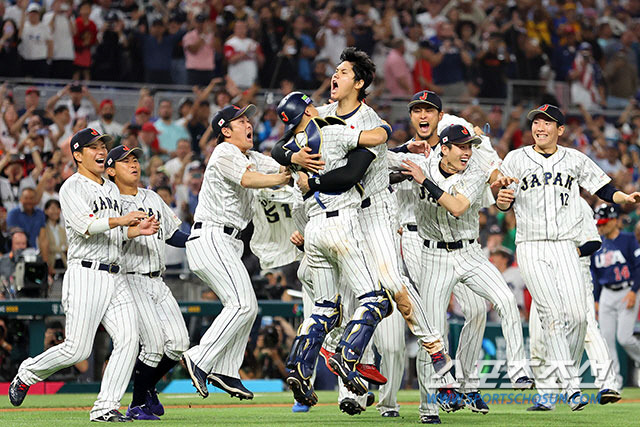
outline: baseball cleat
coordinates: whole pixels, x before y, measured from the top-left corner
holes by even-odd
[[[9,390],[9,397],[10,401],[13,406],[20,406],[23,402],[26,396],[30,386],[25,383],[17,376],[16,376],[10,385]]]
[[[164,408],[158,397],[158,393],[156,389],[147,391],[145,400],[145,404],[147,408],[151,411],[151,413],[157,416],[161,416],[164,415]]]
[[[489,412],[489,408],[482,398],[481,394],[478,392],[471,392],[466,394],[465,399],[465,403],[466,407],[470,409],[472,412],[485,414]]]
[[[362,364],[358,363],[356,366],[356,369],[364,379],[373,384],[379,385],[383,385],[387,383],[387,378],[383,376],[375,366],[371,364]],[[323,358],[327,367],[334,375],[338,375],[330,365],[329,360],[335,353],[328,350],[322,347],[320,351],[320,354]]]
[[[193,385],[201,396],[205,399],[209,394],[206,382],[207,374],[194,363],[185,352],[182,357],[182,360],[192,380]]]
[[[584,396],[579,390],[570,396],[568,400],[568,404],[572,411],[581,411],[588,403],[588,396]]]
[[[465,407],[465,400],[464,395],[460,393],[455,390],[447,388],[441,388],[436,395],[436,400],[441,410],[442,410],[448,413],[455,412]]]
[[[292,407],[292,412],[295,413],[304,413],[309,412],[310,408],[310,406],[306,405],[296,401]]]
[[[339,406],[341,411],[346,413],[352,416],[357,415],[364,411],[367,408],[363,408],[355,399],[349,398],[345,398],[341,400]]]
[[[129,407],[126,412],[126,416],[134,420],[160,420],[160,418],[152,413],[149,407],[145,405],[139,405],[141,406]]]
[[[599,391],[597,396],[597,400],[599,404],[604,405],[610,403],[614,403],[618,402],[621,398],[621,394],[617,391],[612,389],[604,389]]]
[[[375,402],[375,395],[373,392],[369,391],[367,394],[366,405],[366,407],[368,407],[372,406]]]
[[[434,370],[436,374],[441,377],[451,370],[453,366],[453,362],[449,355],[443,350],[430,355]]]
[[[295,370],[291,370],[287,376],[286,381],[294,395],[295,400],[300,403],[307,406],[314,406],[318,401],[317,396],[309,379],[304,378]]]
[[[399,412],[395,410],[391,410],[389,411],[384,412],[380,415],[383,417],[390,417],[392,418],[399,417]]]
[[[117,410],[114,409],[102,415],[97,417],[90,420],[92,422],[130,422],[134,420],[127,416],[123,415]]]
[[[329,364],[338,375],[342,378],[345,388],[355,394],[361,396],[367,393],[367,387],[354,368],[355,363],[345,361],[342,356],[338,354],[335,354],[329,358]]]
[[[441,424],[441,421],[438,415],[421,415],[420,418],[420,422],[423,424]]]
[[[535,403],[534,405],[528,408],[527,407],[527,411],[536,412],[543,412],[550,411],[553,409],[551,408],[539,403]]]
[[[253,393],[246,388],[239,379],[220,374],[211,373],[207,377],[208,381],[213,385],[225,391],[233,397],[237,397],[241,400],[248,399],[253,399],[254,396]]]
[[[513,385],[514,389],[521,390],[529,390],[534,388],[535,387],[535,383],[533,379],[527,376],[522,376],[517,379]]]

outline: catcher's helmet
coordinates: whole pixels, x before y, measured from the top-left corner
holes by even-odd
[[[301,92],[296,91],[289,94],[282,99],[278,105],[277,110],[277,115],[285,124],[285,131],[288,131],[299,124],[308,105],[312,103],[311,98]]]
[[[594,217],[597,221],[598,226],[599,225],[607,223],[609,220],[618,218],[620,214],[620,210],[619,206],[614,204],[613,205],[603,204],[596,208],[594,215]]]

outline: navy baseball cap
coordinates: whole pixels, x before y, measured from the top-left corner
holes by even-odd
[[[441,144],[479,144],[481,141],[480,137],[473,135],[463,126],[458,124],[454,124],[443,129],[439,135]]]
[[[558,126],[561,126],[565,124],[565,119],[564,115],[557,106],[549,104],[544,104],[532,110],[527,114],[527,119],[533,121],[538,114],[542,114],[546,116],[552,120],[558,123]]]
[[[621,211],[619,205],[614,204],[610,205],[606,204],[602,204],[595,210],[594,217],[597,221],[596,224],[601,225],[605,224],[612,219],[617,219],[620,215]]]
[[[432,107],[436,108],[440,113],[442,110],[442,103],[440,97],[436,93],[431,91],[425,90],[426,91],[421,91],[414,94],[411,100],[407,105],[410,112],[412,107],[418,104],[425,104]]]
[[[134,155],[139,159],[143,154],[142,150],[139,147],[129,148],[123,145],[121,145],[114,148],[109,152],[105,161],[105,168],[114,167],[116,162],[122,160],[130,155]]]
[[[71,152],[81,151],[83,147],[87,146],[99,140],[103,140],[106,144],[113,140],[111,136],[106,134],[102,134],[96,130],[92,128],[86,128],[79,131],[71,138],[70,142]]]
[[[278,117],[285,123],[285,132],[297,126],[300,122],[308,105],[312,104],[312,99],[301,92],[295,91],[297,92],[292,92],[285,96],[279,103],[276,109]]]
[[[229,125],[229,123],[243,115],[250,117],[254,115],[257,110],[256,105],[250,104],[243,108],[233,105],[227,106],[216,113],[213,118],[211,124],[213,130],[212,135],[215,139],[220,133],[222,128]]]

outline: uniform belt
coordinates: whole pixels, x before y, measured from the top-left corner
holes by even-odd
[[[234,232],[238,231],[235,228],[228,226],[224,225],[226,226],[223,226],[223,232],[228,235],[233,236],[234,236]],[[193,224],[193,229],[201,229],[203,225],[203,223],[201,222],[197,222]],[[235,236],[237,238],[239,238],[239,232],[237,232]]]
[[[103,271],[107,271],[109,273],[115,274],[119,273],[120,269],[119,265],[115,264],[106,264],[94,262],[95,261],[82,260],[80,265],[86,268],[95,269]]]
[[[434,241],[424,240],[424,246],[429,247],[435,247],[441,249],[445,249],[449,251],[463,248],[467,244],[471,244],[475,242],[475,239],[471,240],[461,240],[453,242],[445,242],[441,241],[437,242]]]
[[[612,284],[608,284],[603,286],[610,290],[614,291],[618,291],[626,288],[631,286],[632,284],[631,282],[627,281],[618,283]]]
[[[417,225],[413,224],[407,224],[406,227],[408,231],[417,232],[418,230]]]
[[[333,211],[330,211],[325,213],[327,219],[328,218],[335,217],[339,216],[339,211],[337,210]]]
[[[136,274],[147,277],[154,278],[160,277],[162,273],[163,272],[159,270],[157,271],[156,271],[148,273],[128,272],[127,274],[133,275],[131,274]]]

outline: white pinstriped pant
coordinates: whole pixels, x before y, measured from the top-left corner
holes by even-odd
[[[138,321],[134,303],[123,274],[111,274],[107,272],[82,267],[78,261],[70,261],[63,280],[62,304],[66,317],[64,342],[49,349],[36,357],[26,359],[19,368],[18,377],[29,386],[45,379],[59,370],[73,365],[86,359],[90,356],[98,326],[102,323],[113,341],[113,350],[104,373],[99,394],[89,416],[93,419],[120,407],[120,402],[129,382],[138,351]]]
[[[172,360],[178,361],[183,353],[189,348],[190,341],[188,331],[178,304],[171,292],[161,277],[152,278],[137,274],[127,274],[126,278],[138,312],[141,350],[139,356],[139,360],[152,367],[156,367],[165,353]]]
[[[198,367],[207,373],[216,373],[239,379],[239,369],[242,363],[250,332],[258,312],[257,300],[247,271],[241,260],[243,249],[243,242],[223,232],[222,227],[204,223],[201,229],[192,231],[190,239],[185,245],[190,269],[212,289],[223,305],[221,313],[217,316],[201,339],[199,345],[193,347],[186,352]]]
[[[592,278],[588,263],[580,259],[580,266],[584,284],[585,297],[587,305],[587,327],[585,337],[584,349],[589,359],[591,371],[595,379],[595,385],[601,389],[608,389],[619,390],[620,385],[618,384],[607,344],[598,325],[595,315]],[[546,334],[542,328],[536,305],[533,303],[530,310],[529,325],[531,360],[532,369],[536,379],[536,387],[540,395],[548,395],[558,393],[557,376],[550,378],[545,378],[544,366],[547,350]],[[577,367],[582,359],[582,354],[575,354],[575,362]],[[546,398],[547,406],[553,406],[553,402]]]
[[[587,302],[585,287],[575,243],[569,240],[557,241],[524,241],[517,245],[517,256],[522,275],[536,305],[542,328],[545,334],[544,341],[546,348],[545,364],[543,368],[546,372],[543,376],[547,376],[549,372],[556,370],[560,389],[567,392],[569,396],[579,390],[579,381],[578,372],[574,362],[583,353],[587,324]],[[546,383],[540,387],[546,388]]]
[[[486,325],[487,309],[486,301],[462,283],[457,283],[453,289],[453,294],[457,300],[465,317],[465,321],[460,333],[456,355],[456,361],[458,365],[456,369],[456,379],[460,391],[466,393],[479,390],[478,362],[481,354],[483,337]],[[422,256],[423,240],[419,236],[417,231],[410,231],[405,224],[403,228],[402,240],[402,255],[411,280],[419,286],[419,292],[423,294],[426,290],[420,288],[430,284],[419,280],[422,273]]]
[[[449,251],[443,249],[422,247],[422,274],[420,282],[424,284],[422,296],[430,322],[442,331],[446,330],[446,311],[453,289],[457,283],[463,284],[482,297],[492,302],[501,319],[502,332],[507,344],[508,372],[512,382],[522,376],[528,375],[523,344],[522,327],[515,297],[499,272],[488,260],[477,242],[457,250]],[[445,379],[433,379],[434,374],[430,359],[424,350],[420,349],[418,355],[418,374],[421,392],[420,414],[437,415],[438,407],[426,395],[434,393],[436,389],[445,385]]]

